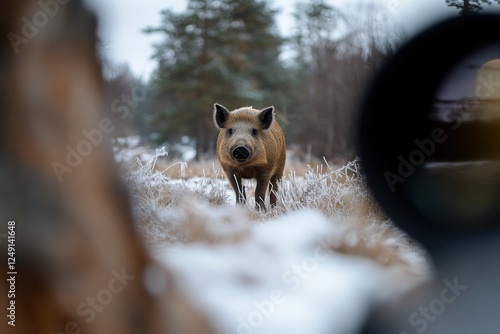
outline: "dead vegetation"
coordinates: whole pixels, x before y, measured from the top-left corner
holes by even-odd
[[[191,163],[185,164],[175,163],[165,167],[165,163],[157,164],[166,153],[160,149],[149,161],[143,163],[138,158],[134,164],[129,164],[125,179],[130,188],[131,197],[138,228],[152,248],[168,245],[183,244],[194,242],[201,242],[210,244],[223,243],[236,243],[248,237],[253,225],[274,221],[294,212],[312,210],[322,213],[331,224],[332,233],[325,236],[332,250],[338,253],[360,256],[374,261],[382,266],[392,268],[397,267],[406,275],[417,277],[428,274],[428,263],[422,251],[398,229],[392,223],[374,201],[365,184],[365,180],[357,159],[339,168],[334,168],[325,162],[317,167],[306,166],[307,171],[303,173],[290,172],[282,179],[277,196],[277,207],[268,211],[259,211],[254,209],[253,199],[249,199],[246,206],[235,206],[230,186],[221,170],[216,168],[216,162],[192,163],[197,169],[207,165],[211,167],[208,171],[203,169],[202,177],[196,176],[189,176]],[[246,181],[247,194],[254,192],[255,182]],[[178,178],[167,172],[174,167],[182,169]],[[420,257],[410,256],[410,254],[420,253]]]

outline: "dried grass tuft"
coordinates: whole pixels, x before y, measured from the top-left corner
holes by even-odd
[[[358,158],[335,170],[327,162],[315,168],[307,166],[307,172],[300,176],[293,171],[281,180],[277,194],[277,206],[267,211],[261,211],[254,209],[255,202],[252,197],[255,187],[255,182],[244,182],[249,199],[245,206],[235,206],[234,201],[234,194],[223,172],[212,164],[210,176],[194,177],[186,177],[186,171],[191,170],[187,164],[175,162],[170,165],[158,164],[167,153],[161,148],[146,163],[137,158],[134,164],[122,164],[122,170],[126,170],[124,178],[129,187],[138,229],[150,245],[157,246],[164,244],[183,244],[197,242],[209,244],[238,243],[249,236],[253,224],[277,219],[293,212],[313,209],[322,213],[330,221],[335,232],[328,236],[328,243],[333,251],[368,258],[383,266],[403,268],[403,272],[409,275],[416,275],[428,272],[429,264],[424,252],[392,223],[378,206],[367,188]],[[172,177],[166,172],[178,167],[181,179]]]

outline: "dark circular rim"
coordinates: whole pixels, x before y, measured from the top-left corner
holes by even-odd
[[[446,20],[429,28],[408,42],[386,63],[375,77],[361,105],[360,116],[357,131],[358,152],[365,172],[368,184],[381,206],[394,221],[398,225],[418,240],[433,240],[439,242],[459,235],[489,232],[493,228],[499,230],[500,217],[495,217],[482,225],[480,229],[458,229],[429,217],[424,217],[415,207],[408,197],[408,190],[404,185],[392,192],[383,176],[385,171],[397,168],[394,157],[404,148],[398,139],[403,138],[410,139],[421,133],[426,126],[426,114],[430,109],[437,90],[445,77],[451,69],[473,51],[500,41],[500,15],[481,14],[467,17],[458,17]]]

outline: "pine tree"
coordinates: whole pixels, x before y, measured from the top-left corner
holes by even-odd
[[[500,4],[500,0],[446,0],[446,5],[450,7],[454,7],[460,10],[459,14],[464,16],[478,13],[484,9],[484,5],[491,6],[495,2]]]
[[[153,57],[159,62],[155,77],[158,87],[154,107],[154,123],[160,142],[175,141],[187,136],[195,142],[197,159],[214,148],[215,131],[212,121],[212,110],[214,102],[219,102],[231,108],[248,105],[263,106],[273,104],[278,107],[284,104],[286,100],[281,92],[286,81],[286,73],[279,59],[280,49],[283,42],[276,30],[274,19],[277,12],[269,7],[266,2],[254,0],[190,0],[187,9],[184,13],[176,14],[168,10],[162,11],[162,22],[160,26],[145,29],[145,33],[161,33],[164,37],[164,41],[156,45]]]

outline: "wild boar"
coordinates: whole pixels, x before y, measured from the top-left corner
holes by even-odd
[[[270,206],[276,206],[276,192],[278,188],[277,182],[282,177],[286,158],[286,147],[284,133],[274,117],[274,107],[272,106],[259,110],[248,107],[240,108],[230,112],[222,105],[215,103],[213,116],[215,125],[219,130],[217,141],[217,155],[224,171],[227,176],[236,195],[236,204],[246,201],[246,194],[241,179],[256,179],[257,183],[255,194],[256,209],[266,209],[264,201],[268,187],[270,191]]]

